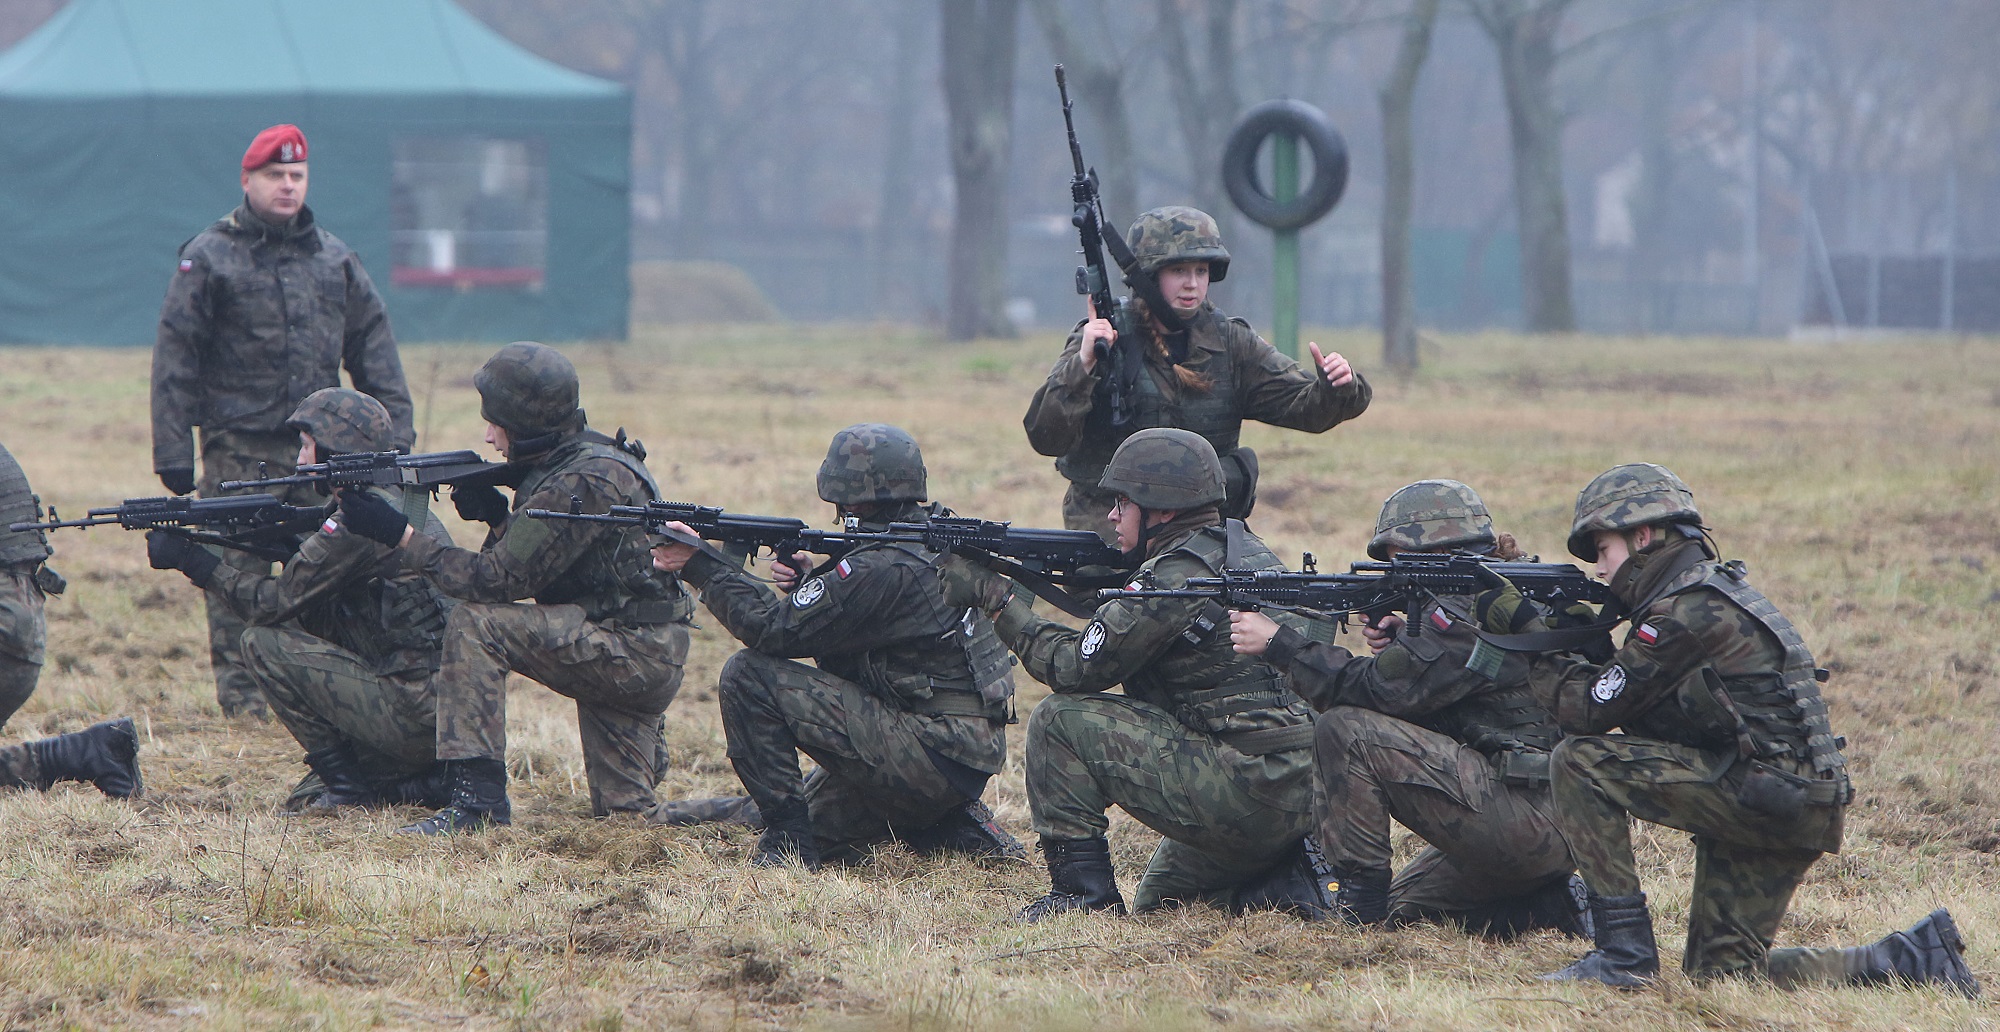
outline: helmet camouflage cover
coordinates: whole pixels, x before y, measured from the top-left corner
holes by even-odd
[[[864,423],[847,427],[835,433],[817,476],[818,493],[823,500],[841,505],[899,501],[924,501],[927,497],[927,474],[920,448],[912,435],[897,427],[878,423]]]
[[[1477,493],[1464,483],[1443,478],[1416,482],[1397,490],[1384,502],[1367,554],[1379,561],[1389,559],[1388,545],[1407,551],[1436,552],[1491,546],[1497,541],[1489,512]]]
[[[481,397],[481,417],[506,431],[511,437],[527,439],[582,427],[579,379],[573,363],[556,349],[537,342],[523,341],[508,344],[486,361],[476,373],[473,381]]]
[[[1578,495],[1572,529],[1567,543],[1570,553],[1586,561],[1596,561],[1598,551],[1592,535],[1601,531],[1623,531],[1651,524],[1678,523],[1698,525],[1702,520],[1689,487],[1668,469],[1649,462],[1618,465],[1594,478]]]
[[[1178,428],[1150,428],[1134,433],[1118,446],[1098,484],[1100,489],[1122,495],[1143,508],[1157,510],[1185,510],[1222,501],[1227,494],[1223,469],[1211,443],[1196,433]]]
[[[1167,206],[1150,210],[1140,215],[1127,231],[1127,242],[1142,273],[1152,276],[1165,266],[1183,262],[1205,261],[1210,264],[1210,282],[1221,282],[1226,276],[1231,257],[1221,241],[1218,225],[1212,216],[1195,208],[1184,206]]]
[[[303,400],[286,422],[285,426],[311,435],[323,461],[328,455],[385,451],[393,447],[394,427],[387,409],[376,399],[353,389],[335,387],[316,391]]]

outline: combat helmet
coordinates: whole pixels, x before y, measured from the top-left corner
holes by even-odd
[[[1385,501],[1367,550],[1372,558],[1383,562],[1390,558],[1386,548],[1391,545],[1406,551],[1441,552],[1462,549],[1485,550],[1497,542],[1489,511],[1475,491],[1462,482],[1446,479],[1417,481],[1396,491]]]
[[[531,455],[555,443],[554,438],[583,429],[584,423],[578,375],[571,361],[554,348],[530,340],[510,343],[486,361],[474,375],[474,384],[481,397],[481,417],[506,431],[515,452]]]
[[[912,435],[898,427],[877,423],[865,423],[848,426],[835,434],[816,477],[819,497],[840,506],[882,502],[921,502],[927,499],[927,474],[920,448]]]
[[[1231,258],[1221,241],[1218,224],[1212,216],[1195,208],[1186,206],[1167,206],[1149,210],[1138,217],[1127,231],[1127,242],[1136,262],[1138,272],[1151,276],[1166,266],[1182,262],[1205,261],[1209,263],[1211,283],[1225,280]]]
[[[1690,488],[1669,469],[1649,462],[1618,465],[1594,478],[1578,495],[1572,529],[1567,544],[1570,553],[1588,562],[1597,561],[1597,549],[1592,535],[1601,531],[1622,531],[1646,525],[1675,523],[1697,526],[1702,522]]]
[[[1144,509],[1181,511],[1221,502],[1227,494],[1223,469],[1214,449],[1206,439],[1191,431],[1175,428],[1152,428],[1135,432],[1117,447],[1098,484],[1099,489],[1122,495]]]
[[[304,399],[286,421],[285,427],[312,435],[322,461],[332,455],[386,451],[393,447],[394,427],[389,413],[377,399],[352,389],[335,387],[315,391]]]

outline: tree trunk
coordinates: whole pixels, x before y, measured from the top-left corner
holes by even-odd
[[[912,126],[918,101],[916,66],[923,20],[920,13],[923,0],[896,0],[893,15],[894,59],[884,133],[883,172],[870,264],[875,276],[873,307],[877,317],[907,321],[918,316],[916,292],[911,288],[901,264],[910,235],[914,170],[911,158],[913,146]]]
[[[1226,241],[1230,219],[1221,182],[1221,149],[1241,105],[1235,79],[1235,14],[1238,0],[1158,0],[1160,28],[1163,37],[1169,84],[1188,157],[1191,203],[1215,217]],[[1182,24],[1190,19],[1183,9],[1189,2],[1201,5],[1205,33],[1206,69],[1197,66]]]
[[[686,0],[680,3],[662,5],[655,12],[654,21],[666,44],[662,51],[668,56],[677,94],[678,140],[681,176],[677,210],[679,256],[683,258],[705,257],[709,252],[710,222],[717,146],[716,105],[707,34],[707,0]]]
[[[1135,157],[1131,127],[1123,91],[1123,71],[1106,40],[1091,38],[1077,26],[1064,0],[1031,0],[1053,55],[1064,66],[1077,103],[1089,120],[1080,136],[1087,162],[1100,173],[1102,200],[1113,230],[1120,232],[1138,213],[1137,162]],[[1103,22],[1100,3],[1093,0],[1094,21]]]
[[[1415,174],[1412,135],[1412,109],[1421,68],[1427,57],[1440,0],[1414,0],[1406,21],[1392,70],[1380,92],[1384,145],[1384,194],[1381,226],[1382,304],[1384,363],[1392,369],[1405,372],[1416,370],[1419,361],[1412,266],[1411,232]]]
[[[1019,0],[941,0],[944,81],[956,199],[949,269],[949,299],[945,333],[951,341],[1013,335],[1014,330],[1004,311],[1008,241],[1006,206],[1007,171],[1011,152],[1011,121]]]
[[[1553,78],[1557,62],[1556,37],[1569,0],[1480,0],[1473,9],[1496,46],[1508,116],[1519,233],[1526,328],[1536,332],[1571,332],[1575,327],[1561,149],[1563,120],[1555,105]]]

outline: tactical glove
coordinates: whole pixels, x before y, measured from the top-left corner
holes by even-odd
[[[339,510],[341,524],[350,531],[393,548],[399,546],[409,525],[407,518],[403,514],[375,495],[366,491],[348,490],[342,492]]]
[[[1533,629],[1540,629],[1542,612],[1540,607],[1524,598],[1516,586],[1497,574],[1486,571],[1489,581],[1498,581],[1497,585],[1479,594],[1475,600],[1475,615],[1482,629],[1495,634],[1517,634]]]
[[[476,485],[478,486],[455,487],[452,492],[452,501],[458,514],[462,519],[497,526],[507,519],[511,511],[511,506],[505,495],[492,485]]]
[[[205,589],[215,569],[220,563],[220,557],[209,550],[179,535],[156,529],[147,532],[146,541],[149,566],[159,570],[180,570],[195,586]]]
[[[184,495],[193,491],[196,486],[195,471],[190,468],[173,468],[156,471],[166,490],[175,495]]]
[[[962,556],[954,554],[946,556],[940,567],[946,604],[949,609],[974,608],[990,614],[1006,606],[1014,593],[1016,585],[1012,580]]]

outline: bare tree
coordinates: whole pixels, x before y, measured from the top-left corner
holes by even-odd
[[[1101,0],[1030,0],[1053,55],[1064,65],[1078,102],[1097,132],[1088,143],[1089,152],[1102,160],[1092,162],[1101,173],[1103,201],[1111,217],[1128,221],[1138,213],[1138,168],[1124,92],[1125,68],[1109,41],[1109,33],[1092,36],[1087,28],[1107,25]],[[1072,7],[1086,8],[1082,17],[1092,22],[1090,27],[1080,26]]]
[[[1006,209],[1007,168],[1012,150],[1011,123],[1019,0],[942,0],[943,86],[950,123],[950,148],[956,193],[955,214],[949,260],[949,299],[946,322],[947,340],[962,341],[981,337],[1010,336],[1015,332],[1004,310],[1008,240]]]
[[[1412,264],[1411,226],[1414,206],[1415,162],[1412,139],[1413,104],[1421,68],[1427,57],[1440,0],[1412,0],[1392,69],[1379,93],[1383,124],[1384,169],[1381,229],[1381,272],[1384,361],[1390,368],[1408,372],[1419,364]]]
[[[895,51],[885,127],[881,189],[870,264],[875,273],[874,306],[878,318],[899,314],[906,318],[914,314],[907,307],[915,298],[898,295],[897,285],[907,285],[895,272],[912,220],[914,170],[912,160],[915,112],[918,100],[915,54],[923,27],[920,10],[923,0],[896,0],[893,25]]]
[[[1222,146],[1241,106],[1236,69],[1236,13],[1239,0],[1158,0],[1160,31],[1163,38],[1167,77],[1187,151],[1194,203],[1217,218],[1219,224],[1227,221],[1220,169]],[[1206,58],[1197,65],[1185,29],[1190,8],[1200,12]]]
[[[1562,116],[1557,107],[1553,80],[1560,55],[1556,41],[1565,15],[1576,0],[1465,0],[1476,19],[1493,42],[1497,51],[1508,118],[1520,246],[1526,327],[1533,332],[1567,332],[1575,330],[1566,203],[1562,171]]]

